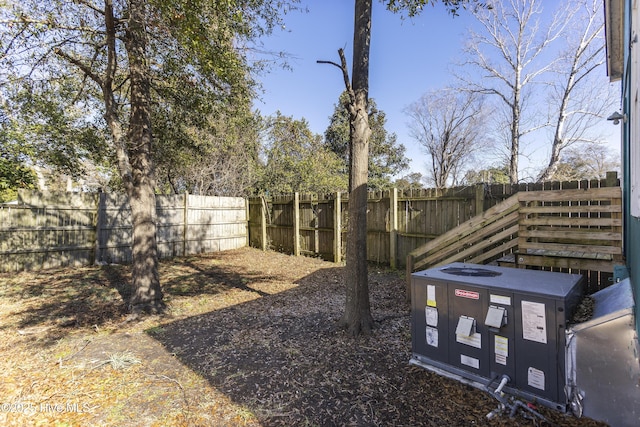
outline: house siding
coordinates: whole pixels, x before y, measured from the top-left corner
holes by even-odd
[[[631,0],[625,0],[622,21],[616,24],[623,27],[624,54],[622,84],[622,110],[627,116],[627,120],[623,122],[621,151],[622,159],[622,181],[624,212],[624,253],[628,272],[635,299],[640,295],[640,219],[637,215],[640,193],[636,187],[640,180],[640,174],[636,165],[640,156],[640,43],[632,41],[632,34],[640,34],[640,12],[635,1]],[[640,309],[637,303],[635,309],[636,331],[640,331]]]

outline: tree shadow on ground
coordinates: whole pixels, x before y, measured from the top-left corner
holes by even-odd
[[[405,280],[395,272],[380,272],[370,266],[369,277],[372,312],[376,325],[373,335],[354,339],[347,336],[345,331],[336,329],[336,324],[343,312],[345,299],[341,268],[320,269],[296,281],[298,287],[233,306],[173,322],[148,332],[185,365],[202,376],[214,387],[251,412],[262,427],[301,425],[328,426],[443,426],[447,425],[508,426],[600,426],[604,424],[584,418],[580,419],[545,408],[538,409],[549,421],[504,417],[488,420],[486,416],[497,407],[497,402],[486,392],[411,365],[410,307],[406,300]]]
[[[53,269],[34,272],[24,272],[10,275],[0,274],[0,301],[5,301],[14,305],[8,321],[2,322],[0,329],[16,329],[19,334],[31,337],[38,346],[50,346],[70,333],[75,328],[91,327],[97,329],[105,325],[124,321],[128,313],[128,304],[131,294],[131,274],[129,265],[104,265],[87,267]],[[177,258],[160,264],[162,286],[167,300],[177,297],[186,297],[200,295],[216,295],[235,289],[254,293],[258,296],[269,295],[259,289],[250,288],[246,284],[272,280],[272,276],[240,271],[226,266],[213,256]],[[218,257],[224,260],[224,254]]]
[[[207,379],[211,385],[251,411],[262,426],[316,425],[321,426],[352,425],[485,425],[485,415],[495,407],[495,403],[486,393],[409,365],[411,349],[409,304],[405,301],[404,282],[396,273],[373,274],[370,279],[372,311],[377,327],[372,336],[353,339],[335,328],[344,308],[344,290],[339,267],[316,271],[300,280],[297,288],[168,324],[149,332],[183,363]]]
[[[2,329],[16,328],[20,334],[28,335],[45,329],[46,333],[38,342],[42,345],[48,345],[65,336],[73,327],[100,326],[112,320],[121,318],[127,311],[124,301],[128,300],[128,270],[122,266],[103,266],[101,267],[88,267],[57,269],[34,272],[26,272],[1,278],[1,296],[6,304],[15,304],[16,308],[11,314],[10,321],[1,326]]]
[[[273,276],[251,273],[247,271],[238,271],[237,267],[231,268],[227,266],[222,262],[216,263],[214,269],[209,265],[203,265],[202,260],[205,256],[191,257],[175,258],[172,272],[163,275],[162,285],[164,293],[175,296],[192,296],[206,294],[214,295],[232,289],[254,292],[261,296],[265,296],[269,294],[255,288],[250,288],[247,284],[251,282],[256,282],[272,280]],[[210,256],[207,258],[216,260],[224,259],[224,255],[220,254],[215,257]]]
[[[215,295],[206,313],[178,320],[162,319],[146,332],[167,351],[165,360],[179,362],[204,378],[213,387],[247,410],[242,416],[255,417],[251,425],[271,426],[310,425],[326,426],[345,425],[434,425],[532,425],[531,420],[486,420],[484,416],[497,405],[486,393],[409,365],[411,354],[410,309],[405,297],[405,282],[397,273],[380,271],[370,266],[369,279],[373,317],[379,324],[372,336],[353,339],[334,327],[344,308],[342,269],[330,264],[318,264],[283,255],[246,249],[233,252],[179,259],[161,263],[161,276],[169,299],[174,298],[174,303],[195,304],[203,300],[189,295]],[[7,322],[0,327],[9,329],[27,325],[52,327],[26,346],[53,344],[57,333],[64,337],[72,328],[58,326],[57,321],[70,313],[88,317],[72,318],[73,322],[90,325],[120,320],[118,309],[124,308],[129,271],[124,265],[41,272],[37,274],[0,275],[0,302],[9,304],[0,314]],[[141,340],[124,339],[119,348],[140,351],[145,364],[153,365],[159,346],[146,353],[141,349]],[[544,412],[557,426],[601,426],[584,419],[576,420]],[[92,348],[100,358],[115,350],[110,335],[103,335],[102,345]],[[195,406],[185,411],[198,411],[201,407]],[[102,315],[92,312],[100,306]],[[124,325],[125,335],[131,329]]]

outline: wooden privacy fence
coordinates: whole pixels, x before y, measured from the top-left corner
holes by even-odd
[[[273,249],[291,254],[316,256],[336,262],[342,261],[347,224],[347,196],[344,192],[325,195],[299,194],[244,199],[187,195],[157,196],[157,234],[160,257],[166,257],[230,249],[250,245],[254,247]],[[0,205],[0,270],[7,271],[67,265],[130,262],[131,227],[129,207],[125,197],[112,194],[67,194],[51,197],[35,194],[22,193],[19,205]],[[475,217],[493,212],[512,195],[523,192],[618,187],[617,173],[609,173],[604,180],[512,185],[480,185],[442,190],[424,189],[401,191],[396,189],[369,193],[368,200],[367,258],[371,261],[397,267],[405,262],[411,252]],[[529,257],[540,244],[549,249],[562,242],[543,240],[551,233],[554,237],[557,230],[543,230],[555,223],[530,225],[539,233],[528,242],[522,242]],[[500,247],[492,243],[499,237],[491,236],[484,243],[491,243],[474,256],[497,258],[514,252],[515,243],[509,242]],[[507,225],[502,223],[491,225],[476,218],[485,234]],[[502,229],[502,233],[511,235],[514,230]],[[538,212],[538,220],[549,221]],[[593,218],[595,213],[580,214]],[[589,201],[583,200],[573,205],[585,204]],[[605,219],[605,212],[598,214]]]
[[[515,194],[526,192],[602,188],[619,186],[618,173],[612,172],[603,180],[560,182],[550,182],[542,184],[497,185],[480,185],[439,190],[433,189],[421,189],[401,191],[396,189],[369,193],[367,220],[367,259],[371,261],[390,265],[394,268],[405,263],[408,255],[414,250],[493,208]],[[249,199],[249,233],[251,246],[265,249],[269,248],[291,254],[316,256],[336,262],[343,260],[343,241],[346,235],[348,195],[342,192],[324,195],[298,193],[268,197],[254,197]],[[511,241],[502,248],[491,246],[485,252],[496,258],[511,252],[516,243]],[[478,227],[489,233],[486,227],[501,228],[501,223],[491,225],[478,219]],[[511,216],[500,221],[512,221],[518,217],[513,208],[504,214]],[[515,231],[502,229],[503,234]]]
[[[432,189],[425,189],[402,192],[395,189],[369,193],[367,220],[367,256],[370,261],[387,264],[395,268],[398,261],[403,259],[410,250],[458,225],[476,214],[477,206],[484,207],[485,193],[483,185],[440,191]],[[347,208],[349,199],[347,193],[335,193],[323,195],[296,193],[269,197],[253,197],[249,199],[249,234],[251,247],[270,249],[296,255],[316,256],[339,263],[344,257],[344,243],[348,222]]]
[[[623,265],[622,236],[622,200],[620,187],[604,187],[583,189],[522,192],[515,195],[435,239],[415,249],[408,254],[406,268],[408,281],[411,272],[455,262],[485,263],[495,261],[502,265],[558,271],[571,271],[585,276],[589,294],[609,285],[615,264]]]
[[[406,268],[409,275],[414,271],[433,267],[459,261],[482,264],[511,253],[517,245],[517,238],[519,226],[519,193],[518,193],[454,228],[408,253]]]
[[[102,193],[88,194],[65,193],[53,195],[23,192],[17,205],[0,205],[0,272],[74,265],[89,265],[95,263],[127,263],[131,261],[131,244],[132,236],[131,215],[127,199],[124,195]],[[247,208],[245,198],[184,195],[156,196],[158,254],[162,258],[232,249],[247,246]]]

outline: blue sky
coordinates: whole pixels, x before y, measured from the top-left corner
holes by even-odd
[[[427,91],[441,88],[453,81],[450,70],[452,61],[460,54],[468,30],[474,23],[474,19],[463,9],[457,17],[451,16],[441,4],[426,6],[421,15],[412,19],[404,19],[386,10],[381,2],[374,0],[370,65],[370,97],[375,99],[377,106],[387,114],[387,132],[397,133],[399,143],[404,144],[411,162],[411,170],[426,175],[426,154],[408,134],[408,119],[403,110]],[[302,0],[309,13],[294,12],[285,17],[285,29],[264,40],[266,50],[287,52],[291,57],[289,63],[291,70],[273,69],[261,79],[264,92],[254,106],[266,116],[279,111],[285,115],[307,120],[313,133],[324,134],[339,95],[345,88],[340,70],[334,66],[317,64],[316,60],[329,60],[339,62],[338,49],[343,47],[349,62],[352,54],[353,20],[354,0]],[[617,147],[619,136],[611,135],[612,144]],[[615,131],[609,124],[606,130]]]

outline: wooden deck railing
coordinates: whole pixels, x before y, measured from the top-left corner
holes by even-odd
[[[410,276],[413,271],[435,267],[453,262],[465,262],[483,264],[500,260],[510,260],[511,265],[523,268],[531,267],[561,270],[612,272],[614,264],[622,262],[622,203],[620,186],[586,189],[521,192],[444,234],[413,250],[407,257],[407,282],[410,287]]]

